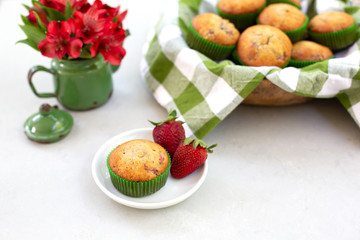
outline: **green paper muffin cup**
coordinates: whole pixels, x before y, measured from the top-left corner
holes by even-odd
[[[308,24],[309,20],[308,16],[304,15],[306,16],[306,19],[303,25],[297,29],[288,31],[284,31],[284,32],[290,39],[292,43],[295,43],[301,40],[303,40],[306,34]]]
[[[227,19],[233,23],[238,30],[242,31],[246,29],[248,27],[256,24],[256,21],[257,17],[260,13],[266,6],[266,4],[265,4],[258,10],[245,14],[233,15],[235,14],[230,14],[220,11],[216,5],[216,9],[219,15],[223,18]]]
[[[116,149],[114,149],[108,154],[107,161],[107,165],[110,175],[111,180],[115,188],[125,195],[132,197],[142,197],[153,194],[162,188],[165,184],[168,178],[171,161],[169,154],[168,155],[169,159],[169,163],[167,168],[162,174],[151,180],[142,182],[132,181],[127,180],[119,176],[114,172],[112,170],[109,164],[109,160],[110,154]]]
[[[290,66],[298,68],[302,68],[313,64],[316,63],[331,59],[335,58],[334,57],[333,55],[332,57],[328,59],[318,60],[311,60],[307,61],[299,60],[290,59],[289,63],[289,67]]]
[[[286,3],[294,6],[301,10],[302,9],[301,5],[299,5],[291,1],[287,0],[267,0],[266,3],[267,1],[267,5],[268,5],[276,3]]]
[[[347,28],[338,31],[326,33],[316,33],[309,31],[308,32],[310,39],[316,42],[326,46],[330,48],[331,50],[336,51],[341,50],[353,44],[356,40],[357,39],[356,22],[354,24]]]
[[[190,48],[194,49],[204,54],[213,60],[217,61],[226,59],[231,53],[236,46],[236,44],[231,46],[226,46],[214,43],[202,37],[193,27],[191,23],[190,22],[189,28],[189,32],[187,35],[186,41]]]
[[[242,62],[238,54],[237,49],[235,49],[232,53],[232,57],[235,63],[239,65],[246,66],[247,66],[246,64]],[[289,59],[289,61],[281,68],[285,68],[289,65],[290,61]]]
[[[292,30],[288,31],[283,31],[290,39],[292,43],[295,43],[299,41],[304,39],[306,34],[308,24],[309,20],[308,16],[305,15],[306,19],[303,25],[297,29]],[[257,24],[261,24],[257,17],[256,22]]]
[[[237,49],[235,49],[232,53],[232,57],[235,63],[243,66],[246,66],[241,60],[238,54]]]

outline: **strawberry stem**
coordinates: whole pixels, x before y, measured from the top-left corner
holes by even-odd
[[[163,124],[164,123],[171,121],[175,121],[177,117],[177,113],[176,110],[172,110],[172,112],[171,110],[168,116],[169,117],[164,120],[160,122],[155,122],[148,120],[150,123],[156,126],[159,126]],[[185,122],[180,121],[176,121],[182,124]]]
[[[214,149],[217,145],[218,144],[214,144],[212,145],[206,149],[207,151],[207,153],[213,153],[213,147]]]

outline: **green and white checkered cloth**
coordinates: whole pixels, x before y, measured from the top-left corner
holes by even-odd
[[[179,119],[185,122],[184,126],[187,136],[195,135],[198,139],[204,137],[242,102],[265,77],[273,83],[286,91],[309,97],[320,98],[330,98],[337,97],[348,111],[358,125],[360,126],[360,54],[359,50],[360,40],[348,49],[338,54],[336,58],[311,65],[301,69],[290,67],[282,69],[275,67],[250,67],[236,65],[230,61],[215,62],[198,52],[188,47],[184,39],[187,32],[187,27],[193,17],[197,14],[205,12],[215,12],[216,0],[180,0],[178,5],[168,10],[155,27],[149,32],[149,40],[144,47],[144,57],[141,63],[141,72],[150,90],[159,104],[169,110],[176,109],[179,115]],[[344,7],[343,1],[332,1],[326,0],[324,4],[333,8],[340,8],[351,14],[360,24],[360,12],[358,7]],[[308,6],[313,6],[312,13],[328,10],[322,5],[314,1]],[[322,6],[321,10],[317,5]]]

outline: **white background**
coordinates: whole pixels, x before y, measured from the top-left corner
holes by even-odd
[[[23,131],[23,124],[30,115],[36,112],[42,103],[58,104],[55,99],[39,99],[31,91],[26,78],[29,67],[41,64],[49,67],[49,59],[25,45],[14,43],[25,37],[19,28],[20,14],[27,14],[20,3],[30,4],[31,0],[1,0],[0,5],[0,115],[0,239],[8,240],[17,239],[242,239],[246,240],[269,239],[360,240],[360,130],[345,109],[335,100],[316,100],[304,105],[276,108],[240,106],[212,131],[205,139],[208,144],[219,143],[214,153],[209,158],[209,170],[207,178],[201,188],[187,200],[175,206],[158,210],[139,210],[120,205],[103,194],[94,182],[91,173],[91,163],[97,149],[110,138],[126,130],[151,126],[146,120],[160,121],[168,115],[153,98],[139,72],[141,52],[147,33],[167,6],[176,5],[176,0],[103,1],[113,6],[120,4],[130,12],[123,25],[131,30],[131,36],[124,42],[128,53],[120,69],[114,76],[114,93],[108,103],[98,109],[80,112],[70,111],[74,119],[74,126],[70,135],[60,142],[51,144],[39,144],[28,140]],[[39,72],[35,81],[40,90],[52,90],[50,76]]]

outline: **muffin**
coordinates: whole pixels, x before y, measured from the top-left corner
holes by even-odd
[[[333,54],[331,50],[327,47],[311,41],[303,40],[304,41],[300,41],[293,45],[292,53],[291,55],[291,59],[289,65],[292,66],[301,68],[323,60],[329,59],[333,57]]]
[[[256,24],[256,19],[259,13],[265,8],[266,4],[266,0],[219,0],[217,4],[217,11],[220,16],[224,18],[228,19],[235,24],[236,28],[241,31],[252,25]]]
[[[140,197],[152,194],[157,191],[165,185],[168,176],[170,165],[170,158],[165,149],[158,144],[147,140],[140,139],[136,139],[124,143],[116,147],[108,156],[107,163],[108,168],[113,185],[123,194],[133,197]]]
[[[277,4],[272,4],[266,7],[259,15],[257,20],[259,24],[265,25],[269,25],[277,28],[285,32],[293,43],[294,43],[303,39],[305,35],[307,27],[308,21],[308,17],[303,13],[299,9],[292,5],[283,3],[275,3]]]
[[[357,37],[356,28],[356,24],[354,18],[350,15],[344,12],[336,11],[328,11],[315,16],[310,21],[308,25],[308,31],[310,39],[328,47],[332,50],[335,51],[343,49],[351,45],[355,42]]]
[[[298,8],[299,9],[303,8],[301,7],[301,3],[300,0],[267,0],[266,3],[267,1],[267,5],[273,4],[276,3],[285,3],[290,4]]]
[[[286,34],[277,28],[266,25],[256,25],[251,27],[250,27],[243,32],[239,39],[237,53],[241,62],[248,66],[270,66],[285,67],[290,60],[292,48],[292,43]],[[265,78],[243,101],[244,104],[267,106],[284,106],[302,103],[308,101],[308,98],[288,92],[280,88],[273,84]]]
[[[244,65],[251,66],[276,66],[281,68],[287,65],[289,60],[290,60],[292,48],[292,44],[290,40],[286,34],[277,28],[271,26],[265,25],[256,25],[246,29],[242,34],[239,39],[237,47],[237,52],[239,59]]]
[[[187,42],[190,47],[204,54],[210,58],[214,60],[220,60],[224,59],[229,56],[235,47],[239,37],[240,33],[231,22],[213,13],[204,13],[194,17],[191,22],[189,28],[189,33],[187,36]]]

